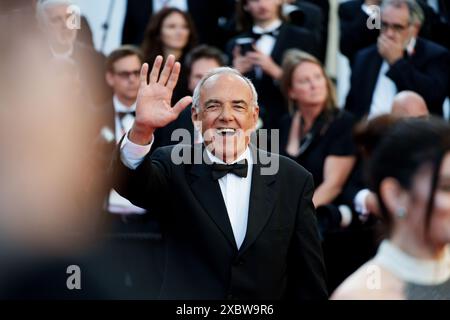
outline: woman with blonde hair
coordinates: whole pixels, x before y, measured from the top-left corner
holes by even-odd
[[[355,152],[352,137],[353,117],[348,113],[337,108],[335,91],[332,81],[326,74],[323,67],[317,58],[303,51],[294,49],[288,51],[285,55],[282,67],[284,72],[281,81],[281,87],[290,107],[290,114],[282,119],[280,126],[280,152],[295,160],[312,173],[316,187],[313,201],[316,207],[332,204],[336,202],[355,163]]]

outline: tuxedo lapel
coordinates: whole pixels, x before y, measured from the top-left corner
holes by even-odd
[[[368,62],[365,69],[361,79],[365,77],[367,84],[363,87],[367,88],[367,92],[359,94],[369,98],[364,102],[365,109],[359,108],[361,113],[360,115],[361,117],[370,112],[371,103],[373,99],[373,96],[382,64],[383,60],[377,51],[373,51],[373,56],[369,56]]]
[[[240,249],[240,255],[244,252],[253,244],[271,216],[276,200],[276,194],[275,185],[276,175],[261,175],[261,168],[263,167],[259,160],[259,153],[264,151],[259,150],[252,146],[251,146],[254,162],[253,167],[251,189],[250,193],[247,232],[243,243]]]
[[[284,47],[283,44],[286,44],[286,24],[283,23],[280,27],[278,36],[277,36],[274,47],[272,51],[271,56],[274,61],[278,63],[282,60],[282,55],[284,51]]]
[[[197,200],[199,201],[203,208],[221,231],[225,237],[237,251],[237,247],[229,218],[227,211],[218,181],[213,180],[210,167],[206,164],[193,164],[189,173],[191,176],[190,185],[191,183],[191,188]]]

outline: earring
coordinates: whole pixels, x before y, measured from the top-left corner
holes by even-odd
[[[407,213],[405,208],[404,207],[400,207],[396,210],[395,215],[396,217],[400,219],[404,218],[405,217]]]

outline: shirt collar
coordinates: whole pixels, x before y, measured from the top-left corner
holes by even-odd
[[[113,98],[113,102],[114,108],[116,112],[131,112],[135,111],[136,107],[136,102],[132,105],[129,107],[128,107],[122,103],[120,101],[116,95],[114,95]]]
[[[415,37],[412,37],[409,42],[406,48],[406,50],[409,56],[413,55],[415,51],[416,39]]]
[[[255,34],[260,34],[268,32],[271,32],[277,29],[281,26],[282,22],[282,21],[278,19],[276,20],[264,28],[263,28],[259,26],[255,25],[252,29]]]

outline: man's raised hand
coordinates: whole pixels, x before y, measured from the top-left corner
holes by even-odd
[[[136,118],[130,133],[129,138],[132,142],[144,145],[150,143],[154,130],[165,126],[176,119],[183,110],[192,102],[192,98],[188,96],[183,98],[174,105],[173,109],[171,106],[171,100],[174,89],[177,83],[180,71],[180,63],[175,61],[174,55],[169,55],[162,71],[160,72],[163,61],[162,56],[158,56],[155,60],[149,76],[149,83],[147,79],[149,67],[147,63],[142,66],[140,77],[140,86],[137,99],[136,112]]]

